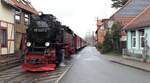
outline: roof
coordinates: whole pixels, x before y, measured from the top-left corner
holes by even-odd
[[[138,13],[140,13],[150,4],[150,0],[129,0],[127,3],[114,14],[113,17],[120,16],[136,16],[140,14]]]
[[[150,26],[150,17],[149,19],[150,15],[150,5],[146,8],[145,9],[145,10],[134,19],[127,25],[122,29],[124,29],[128,30],[131,29],[135,29],[144,27],[149,26]]]
[[[3,2],[13,7],[22,9],[28,12],[32,13],[37,14],[37,11],[35,9],[28,0],[2,0]]]
[[[95,33],[97,33],[100,28],[103,24],[102,20],[98,19],[97,19],[96,23],[97,29]]]
[[[102,20],[98,19],[97,19],[96,23],[97,27],[102,25],[103,24]]]
[[[62,28],[64,28],[64,30],[71,34],[75,34],[74,33],[68,26],[64,25],[62,25]]]
[[[114,20],[116,20],[122,24],[124,26],[128,24],[129,22],[135,18],[135,16],[125,16],[121,17],[122,16],[118,17],[114,18]]]
[[[111,19],[117,16],[118,13],[122,11],[120,10],[123,10],[127,5],[128,7],[128,4],[133,0],[128,0],[126,4],[117,11],[110,17]]]
[[[129,0],[127,3],[114,14],[111,16],[111,19],[115,20],[119,22],[124,26],[125,26],[129,23],[137,16],[146,8],[149,6],[150,2],[150,0]]]

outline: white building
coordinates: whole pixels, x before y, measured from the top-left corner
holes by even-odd
[[[2,0],[0,0],[0,13],[1,11],[0,16],[0,55],[9,55],[14,54],[14,9],[11,7],[7,5],[3,4]]]

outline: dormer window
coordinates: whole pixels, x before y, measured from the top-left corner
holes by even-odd
[[[24,5],[28,5],[27,4],[25,0],[21,0],[21,1]]]
[[[21,2],[25,5],[27,5],[27,1],[25,0],[16,0],[17,2]]]
[[[15,1],[20,2],[22,0],[17,0]]]

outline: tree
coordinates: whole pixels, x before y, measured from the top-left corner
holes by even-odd
[[[111,29],[112,38],[113,46],[113,50],[116,51],[120,51],[120,33],[121,27],[120,23],[116,22],[117,23],[114,23]]]
[[[124,6],[128,1],[129,0],[112,0],[113,4],[112,5],[113,8],[119,8]]]
[[[105,36],[104,39],[105,39],[101,50],[101,53],[106,53],[112,51],[112,37],[110,32],[108,31],[107,31]]]
[[[107,53],[112,51],[115,52],[120,52],[120,36],[121,24],[117,22],[115,22],[112,27],[111,30],[109,30],[107,31],[105,36],[104,39],[104,43],[102,44],[98,44],[98,48],[100,49],[101,53]]]

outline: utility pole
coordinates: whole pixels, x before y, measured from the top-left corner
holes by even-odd
[[[93,30],[92,32],[92,37],[93,47],[95,44],[95,35],[94,37],[95,32]]]

